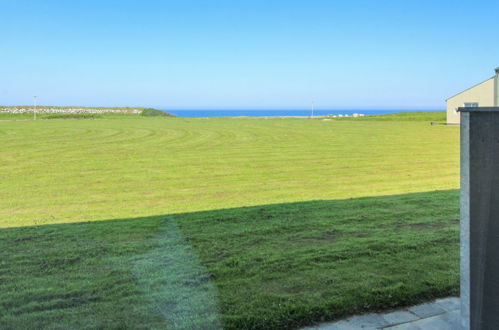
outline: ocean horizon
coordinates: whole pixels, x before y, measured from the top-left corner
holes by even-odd
[[[305,117],[313,115],[310,109],[290,109],[267,110],[261,109],[236,109],[232,110],[228,109],[219,110],[211,109],[184,109],[180,110],[170,109],[160,109],[162,110],[180,117],[236,117],[240,116],[259,117],[270,117],[293,116],[301,116]],[[398,109],[387,109],[369,110],[357,109],[341,110],[333,109],[329,110],[321,109],[316,109],[313,114],[315,116],[338,115],[348,115],[350,116],[354,114],[375,115],[390,114],[404,112],[427,111],[446,111],[443,109],[417,110]]]

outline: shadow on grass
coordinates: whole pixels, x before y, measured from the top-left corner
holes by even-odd
[[[334,319],[351,314],[417,303],[431,298],[458,294],[458,241],[458,192],[454,190],[342,200],[310,201],[127,219],[0,229],[0,323],[9,328],[53,327],[118,328],[190,328],[219,328],[221,323],[226,328],[294,328]]]

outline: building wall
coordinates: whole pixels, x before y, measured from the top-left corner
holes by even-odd
[[[447,100],[447,124],[460,124],[460,115],[457,111],[458,108],[464,106],[464,103],[478,103],[480,107],[487,107],[494,106],[494,102],[495,76],[479,84],[452,97]]]

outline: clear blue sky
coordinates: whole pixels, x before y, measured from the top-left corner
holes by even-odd
[[[31,104],[33,95],[38,95],[40,104],[55,105],[117,106],[149,106],[178,109],[187,108],[243,108],[248,109],[307,108],[313,99],[319,108],[410,109],[445,108],[445,98],[493,75],[493,69],[499,65],[499,19],[499,1],[450,1],[427,0],[409,1],[261,0],[98,1],[0,0],[0,105]]]

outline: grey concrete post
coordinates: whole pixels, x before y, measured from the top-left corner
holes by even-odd
[[[469,119],[470,115],[469,112],[461,112],[461,126],[460,137],[461,157],[460,162],[461,166],[461,170],[460,211],[460,284],[461,315],[463,328],[466,330],[470,329],[470,312],[469,299],[470,285],[469,280],[470,276],[469,269],[469,227],[470,219],[469,215],[470,197],[469,170],[470,166],[469,155]]]
[[[499,329],[499,107],[460,108],[461,116],[461,285],[462,321],[465,329],[478,330]]]
[[[499,105],[499,67],[495,69],[494,85],[494,107],[498,107]]]

